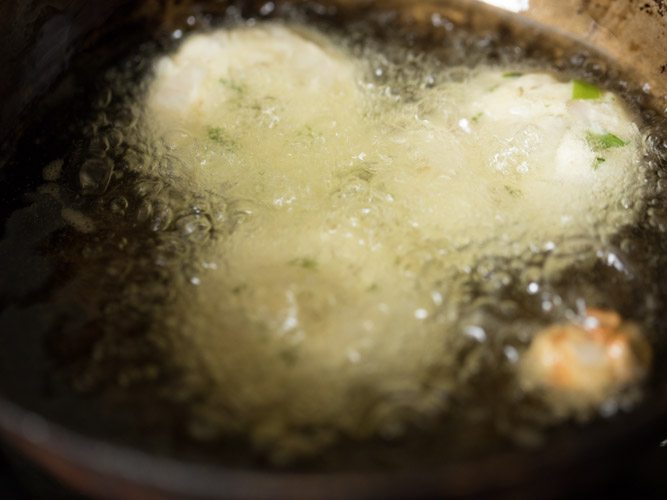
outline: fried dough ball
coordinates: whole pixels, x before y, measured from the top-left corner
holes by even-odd
[[[596,407],[620,394],[625,389],[639,382],[647,373],[651,360],[651,348],[636,325],[625,321],[614,311],[588,308],[583,319],[577,323],[562,323],[551,326],[537,333],[523,359],[520,369],[520,377],[523,388],[529,391],[540,390],[551,405],[561,413],[581,413]]]

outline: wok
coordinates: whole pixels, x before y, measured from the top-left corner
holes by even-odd
[[[86,415],[74,400],[50,399],[48,385],[50,367],[33,327],[41,321],[39,315],[16,316],[0,334],[0,429],[5,440],[20,453],[78,491],[97,498],[155,499],[190,498],[368,498],[505,496],[514,498],[551,497],[593,486],[622,471],[639,455],[656,449],[667,436],[667,365],[659,352],[649,398],[632,413],[581,430],[569,429],[547,448],[535,451],[505,452],[474,460],[389,472],[373,467],[330,473],[299,469],[276,471],[245,465],[234,467],[162,454],[132,446],[131,438],[99,429],[98,415]],[[78,57],[94,69],[100,45],[106,47],[120,29],[125,35],[118,49],[177,26],[190,9],[215,13],[231,2],[195,2],[164,0],[88,2],[84,0],[11,0],[0,5],[0,67],[4,68],[0,84],[0,159],[13,148],[46,96]],[[545,47],[577,45],[611,60],[633,80],[644,86],[646,104],[667,114],[667,4],[661,1],[562,0],[500,1],[388,1],[377,3],[408,5],[407,11],[417,27],[436,12],[458,25],[532,38]],[[38,263],[18,276],[26,283],[39,283],[49,264]],[[6,192],[11,192],[11,185],[29,174],[2,167],[0,174]],[[0,222],[12,230],[6,219],[21,193],[13,193],[2,202]],[[345,1],[323,2],[341,9],[361,9],[370,2]],[[257,2],[235,2],[241,8],[256,6]],[[111,62],[117,55],[112,49],[102,60]],[[667,451],[656,456],[667,465]],[[28,240],[40,237],[28,234]]]

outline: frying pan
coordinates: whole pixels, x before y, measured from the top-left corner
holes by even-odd
[[[505,452],[471,460],[388,472],[371,467],[328,473],[310,470],[271,470],[247,464],[231,467],[181,456],[167,456],[150,449],[139,449],[122,430],[106,433],[100,430],[101,415],[87,415],[75,400],[51,398],[48,387],[50,366],[42,349],[40,337],[32,334],[45,319],[36,312],[5,321],[0,336],[0,430],[6,442],[25,456],[77,490],[97,498],[155,499],[198,498],[393,498],[492,496],[518,498],[548,498],[595,485],[611,475],[620,474],[637,455],[658,447],[667,437],[667,390],[664,379],[666,365],[659,352],[650,398],[634,412],[588,428],[583,433],[570,429],[547,448],[535,451]],[[84,0],[11,0],[0,5],[0,66],[4,74],[0,81],[0,159],[13,148],[45,97],[79,56],[94,66],[98,46],[108,45],[120,28],[126,35],[124,43],[139,41],[158,30],[170,30],[193,8],[216,14],[231,2],[195,2],[164,0],[88,2]],[[475,1],[388,1],[376,3],[403,6],[417,25],[437,12],[458,25],[537,38],[547,47],[554,39],[584,47],[610,59],[644,89],[646,103],[659,112],[667,112],[667,3],[660,1],[565,0]],[[50,264],[40,261],[32,268],[13,275],[4,271],[0,277],[14,276],[27,286],[41,281]],[[23,177],[17,166],[0,168],[0,180],[7,184]],[[0,219],[7,233],[22,220],[8,220],[11,202],[4,199]],[[370,2],[342,1],[325,3],[341,9],[361,9]],[[235,2],[241,9],[256,2]],[[658,455],[667,464],[667,452]],[[25,235],[29,241],[40,235]],[[12,305],[1,303],[5,311]]]

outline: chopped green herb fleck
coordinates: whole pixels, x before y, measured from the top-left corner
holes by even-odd
[[[586,139],[590,147],[597,152],[615,148],[622,147],[628,144],[627,142],[612,133],[598,134],[587,132]]]
[[[311,125],[306,125],[300,129],[297,133],[298,137],[303,137],[311,140],[315,140],[321,138],[322,134],[318,133]]]
[[[219,81],[220,83],[229,89],[237,93],[238,94],[243,94],[245,90],[245,86],[244,85],[229,79],[224,78],[220,78]]]
[[[306,269],[313,270],[317,268],[317,261],[311,258],[304,257],[306,258],[298,258],[293,260],[288,263],[291,265],[298,266]]]
[[[270,112],[272,107],[272,103],[277,100],[272,96],[253,97],[250,95],[239,94],[236,104],[237,106],[254,111],[258,117],[266,112]]]
[[[216,142],[220,142],[222,139],[222,129],[218,127],[209,127],[208,130],[208,138]]]
[[[507,193],[511,196],[515,198],[518,198],[522,196],[522,192],[521,190],[508,185],[504,185],[504,188]]]
[[[225,132],[222,128],[218,127],[208,127],[207,131],[208,137],[211,141],[226,147],[229,151],[235,148],[235,143],[233,140],[226,136]]]
[[[594,162],[593,165],[593,169],[596,170],[605,162],[606,162],[606,159],[603,157],[596,157]]]
[[[379,290],[379,285],[376,283],[374,283],[368,287],[367,291],[370,292],[375,292]]]
[[[369,182],[371,181],[375,174],[375,171],[371,168],[360,168],[357,174],[357,177],[364,181]]]
[[[572,99],[579,100],[586,100],[597,99],[601,97],[602,93],[601,89],[595,85],[584,81],[575,79],[572,83],[573,83],[572,94]]]
[[[264,111],[264,107],[260,101],[256,100],[254,101],[248,105],[248,108],[254,111],[259,114],[260,114]]]
[[[506,72],[501,75],[505,78],[517,78],[523,76],[523,72],[511,71],[510,72]]]
[[[484,114],[483,112],[480,112],[471,117],[471,121],[474,123],[480,122],[479,121]]]

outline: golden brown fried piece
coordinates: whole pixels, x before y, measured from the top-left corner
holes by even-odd
[[[635,323],[624,322],[620,315],[614,311],[588,308],[585,315],[578,323],[562,323],[551,326],[537,333],[523,359],[520,368],[521,385],[528,391],[541,390],[550,404],[561,414],[577,413],[581,414],[617,397],[624,390],[638,383],[647,374],[651,360],[651,348]]]

